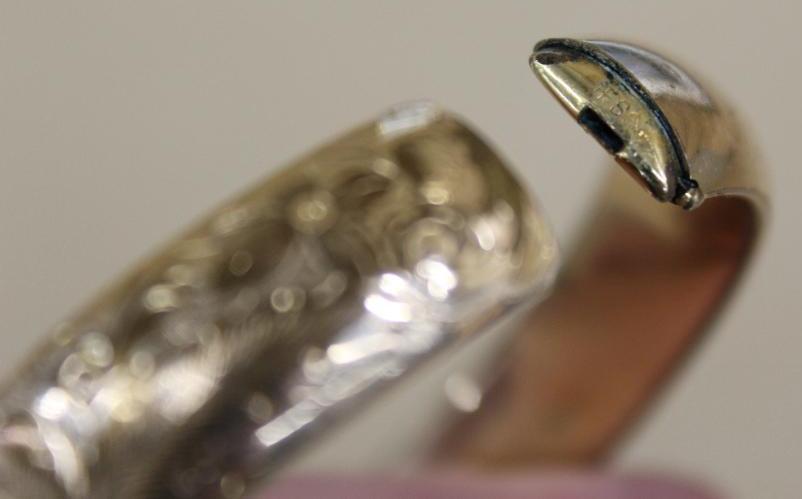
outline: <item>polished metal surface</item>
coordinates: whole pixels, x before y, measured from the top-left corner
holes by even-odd
[[[417,464],[494,468],[545,462],[588,462],[604,455],[721,306],[757,237],[767,200],[761,172],[732,113],[684,72],[658,55],[624,44],[564,40],[541,41],[530,60],[534,71],[560,102],[638,182],[615,171],[584,231],[556,277],[561,257],[544,215],[490,147],[458,119],[426,102],[401,106],[303,158],[243,196],[220,207],[198,225],[132,271],[57,330],[5,386],[0,397],[0,498],[245,498],[278,477],[320,472],[407,469]]]
[[[616,159],[609,176],[562,266],[560,278],[549,299],[533,310],[525,321],[503,376],[493,388],[494,401],[454,429],[442,452],[445,460],[496,468],[541,463],[596,463],[611,451],[670,372],[682,360],[718,313],[757,243],[767,215],[766,171],[756,159],[746,134],[727,105],[670,61],[639,48],[617,43],[553,39],[538,43],[530,60],[533,71],[570,114]]]
[[[3,390],[2,483],[22,497],[32,497],[28,487],[36,487],[36,497],[212,497],[274,471],[316,426],[339,416],[353,399],[398,377],[423,358],[478,333],[522,303],[535,301],[548,287],[556,270],[557,252],[553,237],[521,188],[492,150],[457,120],[427,103],[402,106],[315,152],[253,190],[222,207],[195,228],[135,269],[85,310],[66,322]]]
[[[604,136],[599,129],[593,134],[608,148],[618,162],[641,180],[658,200],[673,202],[688,209],[696,208],[706,196],[733,195],[749,197],[753,202],[765,204],[764,172],[757,166],[745,135],[732,110],[671,61],[638,47],[612,42],[586,42],[562,39],[550,39],[538,43],[530,61],[533,70],[560,102],[586,127],[604,123],[614,134]]]

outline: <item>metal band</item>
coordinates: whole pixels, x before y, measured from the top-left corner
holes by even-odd
[[[455,430],[445,454],[453,458],[498,466],[537,462],[583,462],[603,457],[640,412],[660,384],[699,339],[729,295],[757,241],[766,217],[767,198],[764,173],[733,113],[674,64],[648,51],[621,44],[557,39],[538,43],[531,59],[533,70],[571,114],[602,143],[621,141],[621,149],[611,152],[620,166],[647,187],[651,196],[615,168],[562,270],[562,277],[550,299],[531,313],[514,353],[514,361],[494,390],[498,394],[492,405]],[[603,120],[601,131],[581,123],[588,109]],[[656,107],[661,110],[658,122],[669,118],[669,129],[649,125]],[[673,194],[682,177],[694,180],[695,188]],[[683,211],[654,198],[693,210]]]
[[[620,44],[552,40],[537,46],[532,67],[556,97],[647,190],[617,171],[555,284],[559,261],[556,243],[544,217],[494,151],[458,120],[427,103],[404,106],[318,150],[222,208],[139,266],[57,330],[7,383],[0,396],[0,497],[29,498],[237,498],[282,475],[327,470],[364,471],[412,466],[422,460],[496,467],[524,463],[591,460],[603,456],[719,309],[757,239],[767,201],[761,177],[732,117],[679,68],[650,53]]]

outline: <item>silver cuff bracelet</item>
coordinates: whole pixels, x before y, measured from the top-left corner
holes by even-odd
[[[550,39],[537,44],[530,61],[533,72],[573,117],[623,167],[613,169],[575,246],[562,256],[543,212],[487,142],[449,113],[425,102],[400,106],[315,151],[217,210],[117,281],[57,329],[5,383],[0,394],[0,498],[72,499],[249,498],[280,477],[328,472],[374,472],[462,466],[487,469],[554,463],[591,463],[603,458],[713,319],[738,278],[764,224],[767,202],[763,169],[729,107],[674,64],[639,47],[609,42]],[[583,166],[559,165],[584,175]]]

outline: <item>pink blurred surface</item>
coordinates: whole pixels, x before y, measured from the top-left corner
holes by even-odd
[[[326,498],[333,499],[484,499],[693,499],[724,499],[706,487],[692,482],[651,475],[610,476],[599,474],[551,473],[538,475],[524,474],[480,476],[460,474],[449,474],[405,479],[399,478],[364,477],[309,477],[286,479],[275,484],[264,497],[270,499]]]

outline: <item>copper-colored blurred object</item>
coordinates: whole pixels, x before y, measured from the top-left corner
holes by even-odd
[[[558,39],[538,43],[531,61],[534,71],[552,93],[637,182],[617,170],[605,188],[581,238],[561,266],[556,242],[543,214],[489,146],[455,117],[426,102],[403,106],[325,146],[226,205],[146,261],[61,326],[4,387],[0,404],[0,498],[241,498],[285,473],[409,469],[421,463],[499,468],[546,462],[588,462],[604,455],[721,306],[757,238],[767,208],[763,174],[731,112],[676,66],[655,54],[628,45]]]

